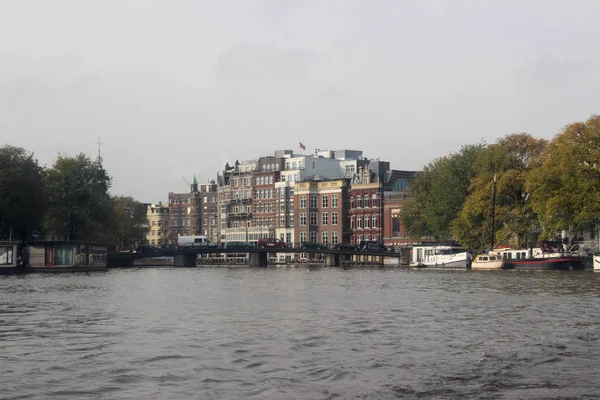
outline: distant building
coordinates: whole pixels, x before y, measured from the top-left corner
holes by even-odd
[[[171,239],[171,243],[177,243],[177,236],[199,235],[201,231],[200,220],[201,207],[200,193],[198,189],[198,185],[195,175],[188,193],[175,193],[169,192],[169,208]]]
[[[213,180],[209,183],[200,185],[201,205],[201,213],[200,217],[202,234],[208,237],[211,242],[219,242],[218,217],[218,202],[217,197],[218,195],[216,182]]]
[[[362,168],[354,179],[349,190],[348,198],[349,204],[349,213],[351,236],[351,242],[357,244],[363,241],[375,241],[382,242],[383,234],[383,185],[375,171]]]
[[[295,236],[299,244],[306,241],[322,243],[328,245],[333,245],[344,242],[348,231],[347,212],[348,207],[347,198],[347,181],[343,179],[335,179],[331,180],[299,182],[295,184],[294,201],[294,213],[297,217],[295,227]]]
[[[410,191],[410,185],[414,179],[415,175],[415,171],[410,171],[390,170],[386,176],[383,195],[384,197],[383,224],[384,228],[383,243],[387,246],[403,246],[412,243],[403,225],[401,217],[403,208],[408,204],[413,201]]]
[[[170,221],[169,207],[160,202],[157,204],[149,204],[146,209],[148,228],[146,235],[146,243],[155,246],[163,246],[169,244],[170,242],[169,219]]]

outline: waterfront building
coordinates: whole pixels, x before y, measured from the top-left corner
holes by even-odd
[[[169,222],[170,218],[169,207],[161,202],[157,204],[148,204],[146,208],[146,213],[148,228],[146,232],[146,243],[155,246],[163,246],[168,244],[171,242],[170,237]]]
[[[324,150],[316,149],[314,154],[308,155],[299,155],[290,150],[280,150],[275,152],[276,157],[282,157],[283,161],[280,179],[275,185],[276,196],[278,208],[276,236],[285,241],[290,245],[301,241],[297,235],[298,217],[295,213],[297,208],[295,192],[295,183],[316,180],[323,180],[345,178],[352,178],[356,173],[358,166],[368,164],[369,160],[363,160],[362,151],[354,150]]]
[[[236,161],[233,167],[227,163],[222,173],[217,175],[217,200],[219,236],[219,242],[240,241],[249,242],[258,240],[258,235],[256,231],[252,226],[253,198],[253,173],[256,169],[259,160],[248,160],[241,163]]]
[[[169,192],[168,196],[169,200],[170,238],[172,244],[176,244],[178,236],[199,235],[201,230],[200,221],[201,206],[200,193],[198,189],[198,185],[195,175],[188,193],[175,193]]]
[[[294,191],[294,212],[297,217],[295,228],[295,236],[299,243],[307,241],[321,243],[327,245],[333,245],[344,242],[348,239],[344,236],[348,233],[348,207],[347,196],[348,184],[345,178],[319,181],[315,180],[295,183]]]
[[[376,160],[370,160],[368,167],[361,167],[358,174],[354,177],[348,193],[349,213],[351,235],[350,239],[351,243],[360,244],[361,241],[375,241],[382,242],[383,236],[383,181],[386,173],[389,169],[389,162],[383,162]]]
[[[201,233],[209,238],[211,242],[219,242],[218,216],[217,186],[215,181],[211,179],[210,183],[200,185],[201,209],[200,219],[201,223]]]
[[[253,200],[254,212],[252,215],[252,226],[254,230],[259,229],[259,237],[275,237],[276,234],[275,229],[278,224],[277,217],[278,219],[277,200],[275,185],[280,179],[280,174],[283,164],[283,158],[273,157],[264,157],[258,160],[257,168],[253,173]]]
[[[406,205],[413,201],[410,191],[410,185],[415,176],[415,171],[409,171],[391,170],[388,174],[384,185],[383,200],[384,207],[383,212],[383,244],[389,247],[396,247],[409,245],[411,242],[403,225],[401,220],[402,210]]]

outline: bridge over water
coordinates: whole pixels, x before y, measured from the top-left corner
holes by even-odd
[[[282,248],[250,248],[238,249],[206,247],[193,247],[189,248],[165,249],[149,252],[120,252],[108,254],[108,267],[133,267],[136,260],[160,257],[174,257],[174,266],[179,267],[195,267],[197,262],[198,255],[229,254],[247,254],[248,258],[248,265],[252,267],[264,267],[268,266],[269,254],[279,253],[294,254],[323,254],[325,257],[325,264],[328,266],[339,266],[342,260],[351,260],[353,256],[367,256],[380,257],[382,261],[386,257],[401,259],[401,253],[397,252],[368,250],[362,251],[331,249]]]

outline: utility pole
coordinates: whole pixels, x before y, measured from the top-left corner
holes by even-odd
[[[492,225],[491,234],[492,232],[491,239],[491,250],[493,251],[494,247],[495,237],[495,214],[496,192],[496,185],[497,179],[496,174],[494,174],[493,181],[493,186],[492,207]]]

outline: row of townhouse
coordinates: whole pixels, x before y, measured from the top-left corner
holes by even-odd
[[[218,173],[216,179],[205,185],[198,185],[195,176],[188,193],[169,193],[168,205],[154,205],[148,208],[149,224],[151,216],[160,213],[162,219],[161,234],[147,237],[149,244],[158,245],[175,243],[179,235],[205,235],[215,242],[245,241],[255,242],[262,237],[277,237],[293,246],[305,241],[321,242],[325,244],[358,243],[363,240],[379,241],[389,245],[400,245],[409,242],[400,223],[401,208],[410,198],[408,189],[415,172],[392,170],[389,162],[364,158],[361,150],[316,150],[313,155],[295,154],[290,150],[281,150],[257,160],[236,161],[233,166],[226,164],[222,172]]]

